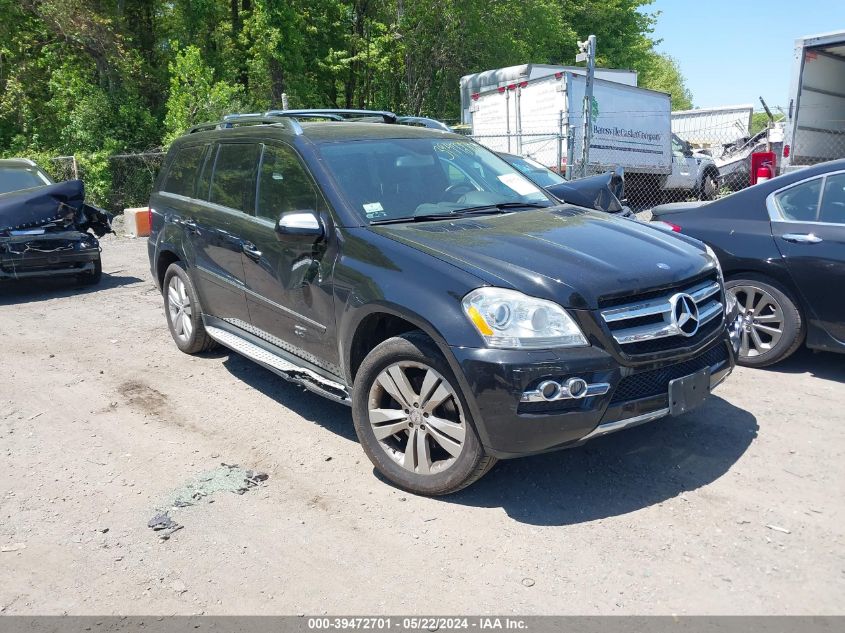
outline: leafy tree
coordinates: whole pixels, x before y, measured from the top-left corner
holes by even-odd
[[[215,81],[213,69],[204,63],[201,52],[196,46],[189,46],[182,50],[176,50],[174,61],[170,65],[170,91],[164,121],[166,133],[165,141],[169,142],[197,123],[222,119],[225,114],[241,110],[244,99],[244,90],[242,85]]]
[[[646,57],[644,63],[640,66],[639,79],[639,86],[669,93],[671,97],[671,106],[673,110],[686,110],[692,108],[692,95],[687,87],[683,76],[676,60],[670,56],[650,51]]]
[[[643,86],[672,93],[673,108],[688,108],[692,100],[676,61],[656,52],[653,32],[657,14],[649,12],[650,0],[0,0],[0,154],[83,154],[89,172],[108,178],[108,154],[160,147],[192,125],[233,111],[280,107],[283,93],[294,107],[362,107],[456,119],[459,113],[459,78],[466,73],[527,62],[573,64],[577,40],[597,35],[599,66],[637,69]],[[105,191],[105,180],[92,189]]]

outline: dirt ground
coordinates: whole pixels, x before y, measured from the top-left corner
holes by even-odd
[[[738,369],[701,410],[604,438],[567,452],[499,463],[482,481],[455,496],[438,499],[417,498],[379,481],[355,439],[349,410],[289,384],[232,352],[218,351],[194,358],[178,352],[167,331],[161,299],[148,273],[145,240],[104,239],[104,279],[96,288],[80,288],[54,281],[0,286],[0,575],[0,612],[11,614],[489,614],[842,614],[845,606],[845,356],[804,352],[772,370]],[[270,479],[242,495],[222,492],[171,514],[184,528],[165,541],[146,525],[160,504],[188,479],[223,462],[266,472]]]

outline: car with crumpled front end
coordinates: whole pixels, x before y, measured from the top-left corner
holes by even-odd
[[[0,163],[0,280],[18,280],[47,277],[71,277],[84,284],[95,284],[100,281],[102,269],[98,238],[111,231],[111,216],[102,210],[86,202],[84,185],[79,179],[56,184],[38,165],[28,159],[2,159]]]

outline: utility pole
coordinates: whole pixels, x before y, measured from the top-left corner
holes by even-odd
[[[774,127],[774,118],[770,110],[762,96],[760,96],[759,99],[768,117],[766,143],[766,149],[767,153],[772,151],[771,144],[771,132]]]
[[[596,39],[595,35],[590,35],[586,41],[578,42],[579,53],[576,57],[576,62],[586,61],[586,81],[583,105],[583,138],[580,172],[581,177],[586,177],[589,159],[589,150],[592,134],[592,114],[593,86],[595,69]]]

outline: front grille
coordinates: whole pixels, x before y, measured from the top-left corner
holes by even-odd
[[[622,351],[630,356],[671,350],[695,345],[707,339],[721,326],[724,314],[722,286],[715,272],[672,288],[646,292],[636,296],[602,302],[601,316]]]
[[[687,376],[707,367],[711,367],[727,360],[728,356],[727,347],[723,344],[719,344],[699,356],[689,360],[657,369],[635,373],[622,379],[613,393],[611,400],[611,406],[622,402],[655,396],[668,393],[669,381]]]

